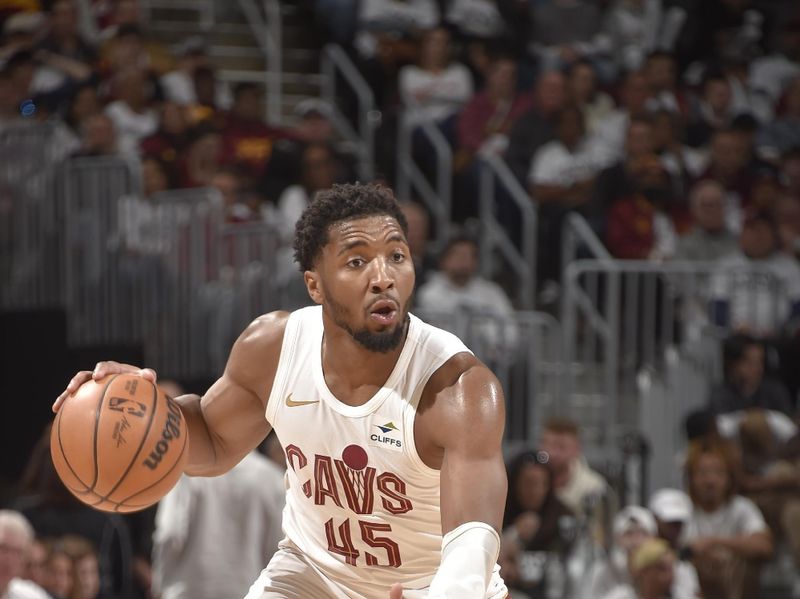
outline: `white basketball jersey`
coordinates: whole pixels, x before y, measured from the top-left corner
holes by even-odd
[[[299,548],[319,571],[349,597],[386,599],[390,586],[397,581],[409,589],[426,588],[439,565],[442,535],[439,504],[439,471],[429,468],[420,459],[414,446],[414,419],[421,394],[431,375],[456,353],[469,351],[459,339],[410,315],[409,329],[399,359],[383,387],[364,404],[353,408],[339,401],[326,386],[321,363],[323,328],[321,307],[315,306],[293,312],[287,322],[278,368],[265,415],[279,437],[287,457],[287,499],[282,523],[288,540]]]

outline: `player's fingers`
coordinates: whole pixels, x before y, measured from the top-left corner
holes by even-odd
[[[400,583],[395,583],[390,590],[389,599],[402,599],[402,587]]]
[[[138,371],[138,374],[144,378],[154,383],[158,382],[157,381],[157,374],[153,369],[149,368],[143,368]]]
[[[52,407],[53,411],[56,413],[67,397],[77,391],[80,386],[92,378],[92,372],[88,371],[80,371],[71,379],[66,388],[57,398]]]

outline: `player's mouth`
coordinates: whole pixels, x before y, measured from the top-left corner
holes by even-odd
[[[384,326],[392,324],[395,320],[398,312],[398,307],[395,301],[389,300],[378,300],[370,306],[369,311],[370,319],[379,324]]]

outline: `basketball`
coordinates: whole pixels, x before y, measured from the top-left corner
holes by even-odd
[[[184,419],[177,403],[150,381],[131,374],[117,374],[83,384],[74,395],[66,399],[54,421],[51,434],[51,455],[56,470],[69,491],[84,503],[96,509],[111,512],[131,512],[143,509],[159,501],[175,484],[181,476],[188,455],[187,448],[188,436]]]

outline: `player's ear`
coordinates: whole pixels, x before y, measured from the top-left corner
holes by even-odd
[[[304,281],[306,285],[309,296],[316,304],[323,304],[323,297],[319,275],[316,271],[308,270],[304,272]]]

